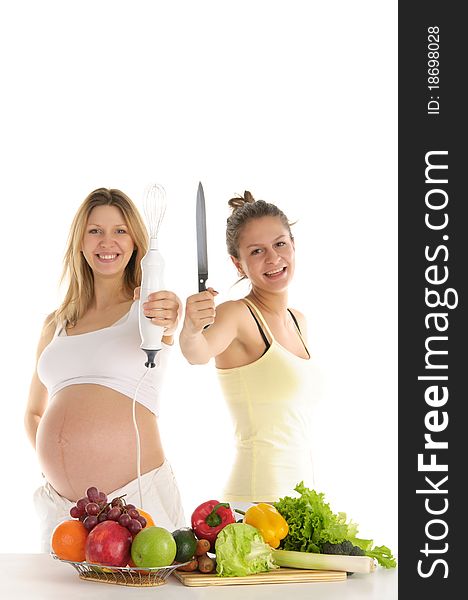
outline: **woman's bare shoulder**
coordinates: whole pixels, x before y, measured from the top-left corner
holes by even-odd
[[[221,316],[229,318],[245,314],[246,308],[245,303],[241,300],[230,300],[225,302],[224,302],[217,306],[216,309],[217,316]]]
[[[39,347],[43,348],[50,343],[55,333],[57,325],[56,316],[56,310],[48,315],[45,319],[43,323],[42,329],[39,342]]]

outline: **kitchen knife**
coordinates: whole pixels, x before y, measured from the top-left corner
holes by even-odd
[[[206,281],[208,277],[207,235],[206,226],[205,196],[201,182],[199,182],[197,193],[196,212],[197,249],[198,269],[198,288],[199,292],[206,290]]]

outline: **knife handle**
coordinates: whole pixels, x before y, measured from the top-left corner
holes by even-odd
[[[205,291],[206,289],[207,274],[199,274],[198,285],[199,292]]]
[[[199,278],[198,283],[199,292],[206,291],[207,287],[206,289],[207,274],[199,274]],[[204,331],[205,330],[211,325],[207,325],[204,327]]]

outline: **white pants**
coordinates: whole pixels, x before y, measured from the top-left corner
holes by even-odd
[[[126,494],[125,501],[143,509],[152,516],[156,526],[164,527],[170,531],[186,526],[179,490],[170,464],[166,459],[161,466],[140,476],[141,490],[144,507],[140,506],[138,479],[133,480],[126,485],[108,494],[108,500]],[[72,518],[69,512],[74,503],[63,497],[46,481],[44,485],[38,488],[34,494],[34,504],[41,523],[40,531],[42,552],[50,553],[50,541],[53,530],[60,522]]]

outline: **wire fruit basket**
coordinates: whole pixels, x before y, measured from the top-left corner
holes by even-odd
[[[56,554],[51,553],[52,557],[60,562],[67,563],[73,566],[81,579],[89,581],[100,582],[125,586],[136,587],[149,587],[162,585],[166,583],[169,576],[174,570],[188,563],[179,563],[167,566],[147,568],[105,566],[86,562],[76,562],[60,559]]]

